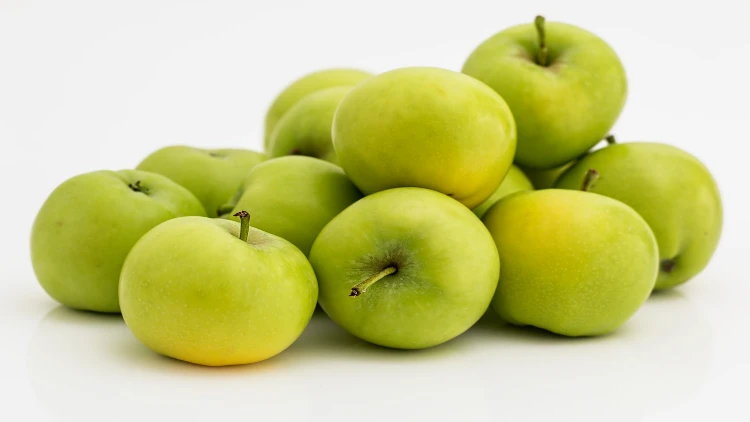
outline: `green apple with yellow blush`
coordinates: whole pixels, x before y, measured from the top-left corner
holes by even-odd
[[[644,219],[630,207],[616,200],[589,192],[553,189],[517,193],[497,203],[484,215],[483,220],[498,248],[502,270],[491,307],[501,318],[512,324],[533,326],[566,336],[589,336],[606,334],[617,329],[635,313],[649,296],[656,281],[659,265],[658,250],[653,233]],[[591,186],[593,172],[585,186]]]
[[[237,215],[241,222],[201,217],[178,218],[157,226],[142,237],[129,253],[122,269],[119,288],[120,300],[124,320],[137,339],[157,353],[196,364],[211,366],[237,365],[258,362],[274,356],[286,349],[298,338],[310,320],[316,305],[318,289],[314,272],[304,255],[288,241],[249,226],[250,215],[240,211]]]
[[[463,74],[439,68],[415,67],[398,69],[369,78],[354,88],[341,102],[335,114],[332,131],[334,145],[340,165],[358,188],[366,194],[399,187],[420,187],[434,190],[452,197],[470,208],[474,208],[490,197],[500,184],[512,164],[516,142],[516,126],[510,110],[504,100],[485,84]]]

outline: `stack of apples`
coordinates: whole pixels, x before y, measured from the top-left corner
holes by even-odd
[[[158,353],[194,363],[213,366],[258,362],[280,353],[301,335],[318,305],[332,320],[358,338],[386,347],[412,349],[437,346],[467,331],[489,309],[510,324],[537,327],[564,336],[590,336],[610,333],[632,316],[655,289],[668,289],[690,280],[708,264],[720,238],[723,211],[717,185],[706,168],[693,156],[670,145],[647,142],[616,142],[609,134],[626,101],[626,75],[618,56],[602,39],[578,27],[537,18],[533,23],[518,25],[491,36],[470,54],[460,73],[436,68],[402,68],[376,75],[353,69],[329,69],[306,75],[286,88],[274,101],[266,116],[265,153],[236,149],[207,150],[175,145],[153,152],[133,170],[92,172],[74,177],[61,184],[42,206],[32,229],[31,257],[37,278],[49,295],[70,308],[121,314],[137,339]]]

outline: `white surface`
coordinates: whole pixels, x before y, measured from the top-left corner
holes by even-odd
[[[0,420],[140,420],[133,417],[167,420],[468,420],[623,420],[750,420],[746,399],[750,369],[748,254],[747,139],[750,2],[745,1],[681,2],[675,10],[658,1],[555,1],[537,2],[468,1],[131,1],[125,2],[0,0],[0,124],[2,204],[0,214]],[[243,367],[208,369],[163,358],[140,346],[120,318],[68,311],[49,299],[35,281],[27,254],[30,225],[44,198],[62,181],[85,170],[130,168],[152,150],[169,143],[260,148],[264,110],[282,86],[308,71],[331,66],[356,66],[378,72],[407,65],[433,65],[458,70],[471,50],[492,33],[514,24],[530,21],[537,12],[590,29],[611,43],[624,61],[630,81],[630,98],[615,131],[621,140],[659,140],[680,146],[699,157],[712,170],[722,189],[725,208],[725,229],[720,248],[708,269],[686,286],[652,298],[618,333],[602,338],[571,340],[484,321],[465,335],[442,346],[419,352],[391,351],[363,344],[318,314],[300,340],[286,352],[266,362]]]

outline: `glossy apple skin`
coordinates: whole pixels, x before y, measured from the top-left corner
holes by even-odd
[[[328,88],[347,86],[352,87],[373,75],[368,72],[356,69],[342,68],[334,68],[317,71],[306,75],[296,80],[285,88],[275,99],[267,112],[265,120],[265,127],[264,144],[267,149],[271,140],[271,136],[276,125],[283,116],[289,110],[299,101],[308,95],[320,90]]]
[[[572,25],[548,21],[546,29],[550,63],[546,66],[537,65],[538,37],[534,24],[518,25],[497,33],[478,46],[471,54],[463,66],[463,72],[489,85],[506,100],[515,118],[518,132],[518,143],[515,162],[527,168],[547,169],[563,165],[584,153],[602,139],[611,129],[621,112],[627,96],[627,83],[624,69],[617,55],[608,44],[594,34]]]
[[[31,237],[31,258],[34,271],[40,284],[51,297],[64,305],[75,309],[113,313],[120,312],[118,297],[118,284],[120,271],[126,256],[138,239],[150,229],[167,220],[182,216],[206,215],[200,202],[186,189],[163,176],[143,171],[124,170],[120,171],[98,171],[79,175],[67,180],[55,189],[42,206],[34,221]],[[137,182],[143,191],[138,193],[129,187]]]
[[[491,196],[481,204],[472,210],[477,217],[481,218],[491,206],[501,199],[511,194],[522,191],[534,190],[534,187],[529,179],[519,167],[512,165],[501,184]]]
[[[654,236],[647,224],[633,209],[614,199],[587,192],[550,189],[516,194],[496,203],[482,218],[498,248],[502,270],[491,308],[507,322],[518,325],[529,325],[567,336],[588,336],[606,334],[616,329],[635,313],[651,293],[658,273],[658,250]]]
[[[556,188],[575,189],[580,186],[586,171],[590,168],[596,169],[601,177],[591,186],[590,191],[622,201],[637,211],[649,224],[656,236],[662,263],[655,289],[671,288],[686,282],[701,272],[708,264],[719,242],[723,223],[722,203],[718,186],[707,168],[696,158],[683,150],[664,144],[644,142],[632,142],[612,145],[589,154],[573,167],[557,182]]]
[[[170,146],[158,150],[147,157],[138,165],[136,169],[154,172],[166,176],[191,191],[202,203],[208,217],[217,217],[220,206],[226,203],[238,189],[253,167],[267,159],[265,154],[249,150],[239,149],[205,149],[183,146]]]
[[[287,241],[251,227],[247,242],[239,239],[240,224],[232,221],[199,217],[185,217],[169,221],[151,230],[133,247],[124,264],[120,284],[120,300],[124,320],[138,340],[157,353],[201,365],[216,366],[243,364],[265,360],[283,351],[298,338],[308,323],[315,308],[318,290],[314,272],[303,254]]]
[[[334,118],[333,129],[333,140],[340,165],[365,195],[396,187],[420,187],[436,190],[452,197],[470,208],[477,206],[491,195],[500,184],[511,165],[515,151],[516,133],[513,117],[503,99],[485,85],[463,74],[436,68],[403,68],[377,75],[356,86],[341,102]]]
[[[309,95],[301,100],[285,114],[275,127],[268,150],[270,157],[279,157],[289,155],[303,155],[317,158],[339,165],[332,142],[331,129],[335,112],[341,100],[351,91],[351,87],[336,87],[321,90]]]
[[[458,202],[440,193],[420,188],[398,188],[377,193],[364,198],[345,210],[326,226],[315,242],[309,257],[319,281],[321,306],[334,321],[354,335],[372,343],[392,348],[417,349],[435,346],[456,337],[474,324],[487,309],[497,283],[499,272],[499,260],[491,237],[478,218]],[[398,271],[378,281],[357,297],[349,297],[353,286],[391,265],[397,266]]]
[[[245,184],[246,188],[230,215],[244,209],[250,213],[252,226],[290,241],[307,256],[315,239],[325,225],[344,209],[363,196],[346,176],[341,168],[323,160],[302,156],[287,156],[270,160],[254,168]]]

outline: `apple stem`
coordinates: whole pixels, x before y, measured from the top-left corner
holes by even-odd
[[[539,50],[537,60],[538,64],[542,66],[547,66],[548,62],[548,49],[546,43],[545,22],[545,18],[539,14],[535,19],[534,23],[538,34],[539,42]]]
[[[242,210],[234,214],[234,216],[239,217],[241,225],[239,239],[246,243],[248,236],[250,224],[250,214],[246,211]]]
[[[605,141],[610,145],[612,145],[616,143],[616,139],[614,135],[612,134],[610,134],[605,137]]]
[[[592,186],[594,182],[598,179],[600,175],[598,171],[594,169],[589,169],[586,174],[580,189],[581,191],[588,192]]]
[[[146,192],[146,190],[145,188],[141,186],[141,182],[142,181],[138,180],[134,183],[132,183],[128,185],[129,188],[135,192]]]
[[[352,297],[357,297],[366,292],[367,288],[376,282],[385,277],[398,271],[395,266],[389,266],[376,274],[370,277],[356,285],[351,289],[349,296]]]

